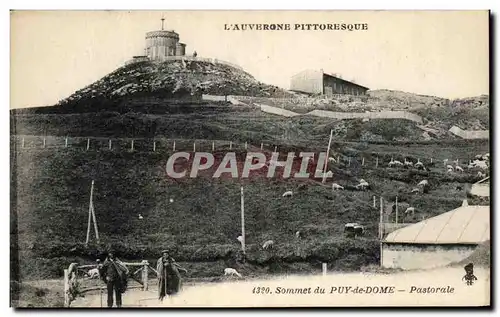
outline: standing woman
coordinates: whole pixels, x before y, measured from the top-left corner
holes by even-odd
[[[178,264],[175,261],[169,254],[169,250],[162,250],[162,256],[157,260],[158,284],[159,300],[163,302],[163,298],[167,295],[171,296],[179,292],[181,284],[181,276],[179,271],[183,271],[187,274],[187,270],[183,268]]]

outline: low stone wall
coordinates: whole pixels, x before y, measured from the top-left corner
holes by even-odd
[[[464,139],[489,139],[489,130],[480,130],[474,131],[468,130],[464,130],[456,126],[451,127],[448,131]]]

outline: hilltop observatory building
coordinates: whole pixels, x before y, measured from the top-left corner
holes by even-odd
[[[179,34],[172,30],[164,30],[164,18],[162,18],[162,29],[158,31],[151,31],[146,33],[146,43],[145,54],[150,60],[155,61],[164,61],[166,57],[171,56],[184,56],[185,52],[186,44],[179,42]]]
[[[127,62],[127,64],[143,61],[157,61],[162,62],[172,56],[185,56],[186,44],[180,42],[179,34],[172,30],[164,30],[164,18],[161,18],[162,24],[161,30],[147,32],[145,37],[146,45],[144,50],[145,54],[141,56],[133,56],[133,59]]]

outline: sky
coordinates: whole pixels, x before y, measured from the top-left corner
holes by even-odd
[[[322,69],[328,73],[341,74],[343,78],[373,89],[388,89],[449,98],[458,98],[489,94],[489,23],[487,11],[185,11],[13,11],[11,15],[11,108],[53,105],[78,90],[92,83],[121,66],[134,55],[143,55],[146,32],[161,29],[161,16],[165,17],[165,29],[175,30],[180,36],[180,41],[187,44],[186,54],[191,55],[195,49],[200,57],[218,58],[239,65],[260,81],[289,89],[291,76],[305,69]],[[300,30],[280,31],[226,31],[224,25],[244,23],[288,23],[292,25],[306,23],[368,23],[368,31],[304,31]]]

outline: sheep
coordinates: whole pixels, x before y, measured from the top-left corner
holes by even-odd
[[[429,185],[428,180],[423,180],[416,185],[418,186],[425,186]]]
[[[100,276],[99,270],[96,268],[94,268],[87,271],[86,275],[90,277],[88,278],[94,279],[98,279]]]
[[[333,172],[332,171],[328,171],[325,175],[326,178],[332,178],[333,176]]]
[[[232,268],[225,268],[224,271],[224,275],[227,276],[235,276],[235,275],[241,278],[242,276],[241,274],[237,272],[238,271]]]
[[[368,188],[370,187],[368,186],[370,186],[368,182],[367,182],[363,179],[361,179],[359,184],[357,186],[356,184],[356,189],[360,190],[364,190]]]
[[[448,165],[445,167],[449,170],[452,169],[453,171],[454,167],[452,165]]]
[[[301,232],[300,231],[296,231],[295,236],[298,240],[299,239],[301,238]]]
[[[336,162],[335,158],[331,157],[329,157],[328,160],[329,162],[336,163]]]
[[[243,236],[241,235],[237,237],[237,240],[241,243],[243,243]]]
[[[358,223],[347,223],[344,227],[344,231],[348,237],[355,237],[363,234],[364,230],[364,227]]]
[[[143,218],[142,214],[139,214],[138,217],[138,219],[142,220]]]
[[[455,170],[461,172],[465,171],[463,169],[463,168],[457,165],[456,167],[455,165]]]
[[[448,168],[447,171],[449,173],[451,173],[455,170],[452,168]]]
[[[396,165],[401,166],[405,165],[403,163],[397,160],[395,160],[392,162]]]
[[[394,160],[392,157],[391,160],[388,164],[390,168],[391,167],[395,165],[402,166],[403,164],[403,163],[397,160]]]
[[[487,169],[488,167],[485,161],[476,160],[472,162],[470,162],[469,167],[470,168],[478,167],[482,169]]]
[[[344,187],[336,183],[333,183],[332,186],[332,190],[344,190]]]
[[[283,193],[282,197],[291,197],[293,196],[293,192],[291,191],[285,191],[287,192]]]
[[[421,190],[418,188],[413,188],[411,191],[411,193],[417,193]]]
[[[415,208],[413,207],[408,207],[405,211],[404,213],[407,214],[411,212],[412,214],[413,215],[415,211]]]
[[[404,165],[407,166],[413,166],[413,162],[409,161],[405,158]]]
[[[485,177],[485,173],[484,175],[480,170],[477,174],[478,179],[479,178],[481,178]]]
[[[265,250],[266,250],[273,247],[274,243],[274,241],[272,240],[268,240],[263,244],[262,248]]]

